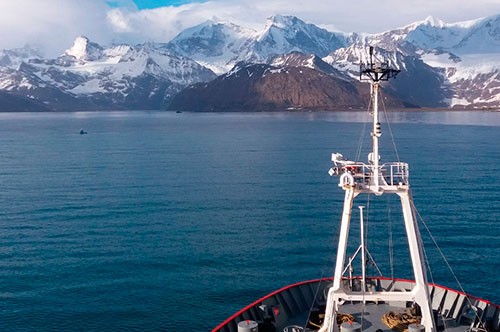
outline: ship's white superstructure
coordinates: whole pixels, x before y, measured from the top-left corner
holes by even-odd
[[[329,290],[324,324],[319,332],[332,332],[337,330],[336,315],[345,301],[388,301],[408,301],[416,303],[420,307],[422,315],[421,324],[425,326],[426,332],[435,332],[435,325],[433,318],[420,235],[416,219],[412,207],[409,183],[409,173],[408,164],[399,162],[380,164],[379,141],[382,133],[379,118],[378,102],[380,82],[396,75],[398,71],[388,68],[387,64],[375,64],[371,61],[370,65],[361,69],[362,75],[368,76],[371,81],[372,117],[372,150],[368,156],[368,164],[355,161],[345,160],[341,154],[337,153],[332,154],[332,160],[335,166],[329,171],[330,175],[340,175],[340,187],[345,191],[344,205],[343,209],[333,285]],[[406,233],[408,238],[409,247],[413,271],[416,283],[411,292],[389,291],[374,291],[366,289],[366,282],[364,272],[362,276],[361,290],[355,291],[343,288],[341,284],[345,269],[346,255],[353,202],[356,197],[361,194],[374,194],[378,196],[385,194],[393,194],[398,195],[401,201]],[[362,269],[366,266],[364,245],[362,251]]]
[[[500,332],[500,306],[465,294],[459,282],[460,291],[428,283],[421,237],[417,221],[417,215],[423,221],[413,203],[410,189],[408,164],[401,161],[382,163],[379,153],[379,140],[382,134],[379,118],[380,83],[396,76],[399,71],[389,68],[388,62],[376,63],[372,61],[373,48],[370,48],[370,64],[360,64],[360,78],[371,80],[371,107],[372,123],[371,130],[372,144],[367,163],[345,159],[341,153],[332,153],[333,166],[329,171],[330,176],[339,176],[339,185],[345,192],[334,277],[302,282],[285,287],[262,298],[233,315],[211,332],[340,332],[388,332],[392,330],[400,332]],[[365,244],[364,206],[360,206],[360,244],[353,256],[346,261],[350,226],[354,201],[359,195],[397,195],[401,203],[414,280],[366,276],[367,257],[374,263],[372,257]],[[361,277],[352,276],[352,262],[359,255],[361,259]],[[380,274],[380,269],[375,265]]]

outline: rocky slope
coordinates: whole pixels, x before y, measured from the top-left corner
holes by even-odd
[[[0,91],[0,100],[1,110],[7,112],[29,112],[50,111],[44,104],[30,98],[15,95],[4,91]]]
[[[364,109],[368,100],[368,85],[360,83],[339,72],[314,55],[305,55],[294,53],[275,59],[275,65],[263,64],[238,64],[229,72],[208,83],[199,83],[186,88],[175,96],[169,106],[168,110],[203,112],[228,111],[269,111],[310,109],[321,110],[331,110],[351,108]],[[414,106],[402,102],[388,94],[386,98],[386,104],[397,107]]]

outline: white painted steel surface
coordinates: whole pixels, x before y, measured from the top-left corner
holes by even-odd
[[[336,315],[343,301],[360,301],[364,303],[368,301],[407,301],[417,303],[421,309],[422,315],[421,324],[425,326],[427,332],[436,332],[430,297],[419,229],[412,209],[411,196],[409,189],[409,175],[408,164],[399,162],[379,165],[379,140],[381,133],[378,110],[379,82],[372,82],[372,103],[373,107],[372,118],[372,150],[368,157],[369,164],[347,160],[339,153],[332,154],[332,160],[335,166],[329,171],[329,175],[340,175],[340,185],[345,191],[345,195],[334,276],[334,283],[328,294],[324,325],[318,332],[337,332]],[[400,197],[413,272],[415,279],[415,286],[411,292],[388,291],[367,291],[365,284],[365,257],[363,220],[361,216],[362,283],[361,291],[347,290],[341,287],[341,280],[346,270],[345,263],[353,201],[360,193],[380,195],[387,194],[396,194]]]

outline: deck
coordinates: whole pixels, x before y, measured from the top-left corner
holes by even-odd
[[[302,331],[306,332],[317,331],[307,322],[316,314],[324,313],[327,291],[333,282],[331,278],[303,282],[285,287],[253,303],[235,314],[211,331],[214,332],[238,332],[237,324],[244,320],[253,320],[259,323],[259,332],[282,332],[286,327],[297,326],[296,332]],[[430,293],[438,331],[455,332],[462,332],[479,327],[481,321],[485,322],[488,332],[500,332],[500,306],[496,305],[485,300],[479,299],[448,288],[436,285],[429,285]],[[363,332],[375,332],[379,330],[386,332],[393,331],[381,321],[381,316],[390,311],[405,311],[412,303],[400,302],[389,303],[381,302],[377,303],[369,302],[364,305],[359,302],[346,302],[340,308],[340,312],[353,315],[356,322],[362,324]],[[408,280],[382,278],[369,278],[370,284],[378,289],[385,290],[410,291],[415,283]],[[471,305],[477,313],[477,316],[471,309]],[[348,280],[343,281],[347,284]]]

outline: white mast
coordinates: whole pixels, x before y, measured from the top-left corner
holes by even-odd
[[[379,162],[380,158],[379,153],[379,138],[381,135],[381,130],[379,121],[378,106],[378,98],[379,82],[373,82],[371,92],[372,90],[373,108],[373,123],[371,135],[372,135],[372,150],[371,159],[369,156],[369,160],[373,166],[373,184],[377,193],[379,188]]]
[[[407,163],[398,162],[379,164],[379,140],[381,133],[378,110],[378,97],[380,82],[396,76],[399,70],[390,69],[387,63],[374,64],[372,60],[373,48],[370,46],[370,65],[360,64],[360,79],[368,78],[371,82],[371,96],[373,108],[372,145],[372,151],[368,156],[369,164],[346,160],[338,153],[331,154],[335,166],[329,171],[330,175],[340,175],[340,181],[339,186],[345,190],[345,194],[335,269],[333,286],[329,289],[324,323],[319,332],[330,332],[337,331],[336,315],[344,301],[405,301],[418,304],[422,313],[421,325],[425,326],[426,332],[436,332],[433,318],[425,267],[423,263],[423,254],[418,226],[411,205],[411,197],[409,189],[409,172]],[[342,282],[346,255],[353,201],[360,194],[374,194],[378,196],[386,193],[398,195],[400,197],[414,276],[415,280],[415,286],[410,292],[392,291],[370,291],[366,290],[364,266],[365,262],[364,251],[364,242],[362,238],[362,257],[363,271],[361,292],[347,289]]]

